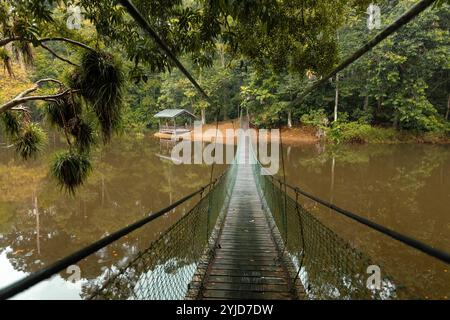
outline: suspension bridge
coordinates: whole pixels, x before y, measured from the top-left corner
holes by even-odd
[[[238,139],[236,154],[233,162],[223,174],[209,184],[169,206],[106,237],[7,287],[0,290],[0,299],[10,298],[77,263],[132,232],[157,221],[164,215],[173,213],[173,209],[199,197],[197,203],[172,226],[146,248],[132,257],[126,265],[112,266],[99,277],[83,284],[82,299],[130,299],[134,300],[171,299],[369,299],[417,298],[410,295],[407,288],[384,271],[378,289],[367,285],[368,267],[378,264],[326,226],[302,205],[300,197],[306,197],[338,213],[449,264],[450,255],[418,241],[376,224],[360,216],[337,207],[287,184],[277,178],[263,173],[265,169],[258,161],[248,123],[244,123]]]
[[[367,284],[368,267],[379,264],[322,223],[314,214],[305,209],[301,199],[305,197],[356,223],[363,225],[445,263],[450,265],[450,255],[413,238],[404,235],[332,204],[272,176],[264,174],[265,168],[258,162],[248,130],[248,125],[244,125],[242,136],[239,140],[235,160],[222,175],[205,186],[165,208],[103,238],[80,250],[0,290],[0,299],[9,299],[53,276],[133,232],[153,223],[176,208],[198,198],[195,205],[174,224],[124,265],[112,266],[96,279],[83,284],[81,298],[88,299],[375,299],[422,298],[410,294],[407,287],[384,271],[378,288]],[[309,87],[297,97],[293,104],[300,104],[307,95],[354,62],[433,4],[436,0],[422,0],[320,80]],[[210,104],[214,103],[130,1],[119,1],[133,18],[171,60]]]
[[[275,230],[268,211],[259,192],[253,172],[252,159],[251,137],[247,130],[240,139],[236,160],[238,165],[235,171],[236,176],[234,185],[231,189],[230,200],[223,205],[226,212],[224,223],[217,225],[219,230],[215,247],[211,257],[205,256],[205,263],[198,268],[197,274],[191,283],[191,287],[188,297],[193,298],[218,299],[292,299],[300,297],[302,292],[302,287],[299,281],[295,282],[295,275],[288,259],[283,259],[282,244],[278,241],[279,235]],[[248,129],[247,121],[244,129]]]

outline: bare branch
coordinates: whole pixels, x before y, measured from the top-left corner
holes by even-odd
[[[19,41],[23,38],[19,37],[11,37],[9,38],[1,39],[0,42],[0,47],[2,47],[10,43],[11,42],[15,41]]]
[[[62,83],[62,82],[56,79],[52,78],[47,78],[39,80],[36,83],[36,85],[40,86],[44,83],[48,82],[52,82],[58,84],[61,88],[66,86]]]
[[[29,111],[31,110],[27,107],[22,105],[19,105],[19,106],[11,108],[10,110],[15,111],[19,111],[27,113],[31,112]]]
[[[26,121],[29,121],[31,118],[31,111],[27,106],[23,105],[19,105],[19,106],[14,107],[9,110],[11,111],[22,112]]]
[[[13,99],[14,100],[22,98],[37,90],[43,83],[52,82],[59,84],[60,88],[64,88],[64,84],[60,81],[52,78],[45,78],[47,79],[42,79],[37,81],[33,87],[26,90],[22,92]],[[1,114],[1,110],[0,112]]]
[[[44,38],[37,40],[39,43],[53,41],[60,41],[69,43],[73,45],[78,46],[87,50],[95,52],[96,50],[81,42],[73,40],[68,38],[60,37],[53,37],[49,38]]]
[[[7,38],[0,40],[0,47],[4,46],[9,43],[11,42],[18,41],[24,41],[28,42],[37,43],[40,45],[45,42],[57,41],[64,42],[77,46],[90,51],[96,51],[95,49],[81,42],[67,38],[61,37],[51,37],[39,39],[31,39],[23,37],[9,37],[11,38]]]
[[[78,65],[67,59],[58,55],[55,51],[50,48],[42,43],[41,42],[40,46],[51,53],[53,56],[62,61],[74,66],[78,67],[80,65]]]
[[[33,86],[33,87],[26,90],[22,92],[17,96],[12,100],[20,99],[26,96],[35,91],[39,88],[39,85],[35,84],[35,86]]]
[[[14,108],[20,105],[29,101],[34,101],[39,100],[48,101],[60,98],[70,93],[77,92],[77,90],[68,89],[56,94],[50,95],[30,96],[28,95],[37,90],[45,83],[51,82],[56,83],[60,86],[60,89],[62,89],[66,86],[60,81],[52,78],[48,78],[46,79],[42,79],[36,82],[34,86],[22,92],[13,99],[0,106],[0,114],[5,112],[9,110],[14,110]]]

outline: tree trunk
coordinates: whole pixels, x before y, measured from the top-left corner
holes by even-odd
[[[366,96],[364,98],[364,103],[363,110],[367,112],[368,112],[369,108],[369,97],[367,93]]]
[[[450,94],[448,95],[447,110],[445,118],[447,120],[449,120],[450,112]]]
[[[104,176],[102,173],[101,184],[101,194],[102,192],[101,201],[101,205],[102,209],[104,207],[105,199],[105,181]]]
[[[225,121],[229,120],[229,117],[227,112],[224,112],[223,116],[223,120]]]
[[[225,48],[223,44],[220,44],[219,47],[219,52],[221,64],[222,69],[223,68],[225,68]]]
[[[206,111],[203,107],[201,110],[201,117],[202,125],[205,125],[206,123]]]
[[[395,114],[393,123],[393,127],[396,129],[398,129],[398,114]]]
[[[338,119],[338,113],[339,95],[339,74],[336,74],[336,86],[335,99],[334,116],[334,121],[336,122]]]
[[[292,114],[291,110],[288,110],[288,115],[287,124],[288,128],[292,128],[293,124],[292,126]]]

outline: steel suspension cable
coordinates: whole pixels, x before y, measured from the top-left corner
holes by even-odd
[[[281,124],[281,117],[279,113],[279,122],[280,138],[281,157],[283,173],[283,180],[286,185],[286,175],[285,164],[283,148],[283,142]],[[286,241],[284,249],[285,250],[287,246],[288,242],[288,232],[287,227],[288,229],[287,216],[287,191],[286,186],[285,184],[284,193],[284,205],[283,203],[284,209],[284,220],[286,237]]]
[[[119,2],[127,11],[130,15],[147,34],[154,39],[157,44],[179,69],[183,73],[199,92],[207,101],[212,107],[213,104],[212,100],[189,72],[179,60],[163,39],[159,37],[155,30],[151,27],[149,23],[145,18],[139,11],[131,1],[127,0],[119,0]]]
[[[219,123],[220,109],[219,107],[216,113],[215,133],[214,144],[214,160],[216,156],[217,140],[218,139]],[[214,169],[215,161],[213,161],[211,166],[210,179],[210,183],[213,179]],[[222,143],[223,141],[223,135],[222,137]]]
[[[275,177],[271,176],[272,179],[284,185],[296,193],[300,194],[320,204],[333,210],[338,213],[343,215],[368,227],[375,230],[408,246],[416,249],[447,264],[450,264],[450,253],[437,249],[423,242],[395,231],[352,212],[348,211],[308,193],[297,187],[292,186]]]
[[[152,221],[160,217],[199,194],[212,185],[219,181],[223,174],[213,182],[184,197],[165,208],[140,220],[101,239],[79,250],[36,272],[31,274],[20,280],[4,288],[0,289],[0,300],[8,299],[21,292],[28,289],[40,282],[47,279],[56,274],[67,269],[70,266],[74,264],[132,232],[142,227]]]
[[[422,0],[401,16],[394,22],[379,33],[371,40],[341,63],[336,68],[321,79],[309,87],[304,91],[291,103],[294,106],[299,104],[304,101],[305,98],[316,89],[326,83],[330,79],[356,61],[376,46],[385,39],[396,32],[402,27],[407,24],[417,16],[438,0]]]
[[[132,2],[128,0],[119,0],[119,2],[127,11],[130,15],[141,27],[147,34],[151,36],[158,45],[172,61],[178,68],[188,79],[211,106],[215,105],[212,100],[200,85],[189,72],[179,60],[163,39],[162,39],[150,25],[149,23]],[[214,152],[215,152],[220,111],[220,107],[216,116],[216,137],[214,142],[215,144]],[[212,164],[210,182],[213,180],[214,163]]]

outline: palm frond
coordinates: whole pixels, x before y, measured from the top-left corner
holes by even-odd
[[[19,58],[21,53],[21,55],[23,60],[26,65],[32,65],[34,62],[34,55],[32,47],[30,43],[26,41],[18,41],[13,44],[13,50],[15,54],[17,61]]]

